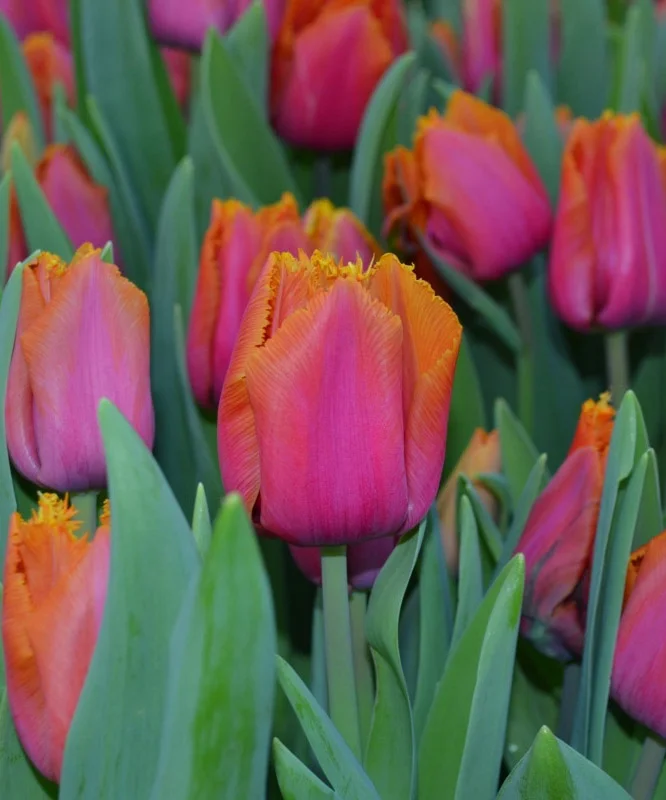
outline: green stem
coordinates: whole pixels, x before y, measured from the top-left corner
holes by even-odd
[[[518,271],[508,274],[508,286],[521,339],[521,347],[517,357],[518,389],[518,408],[521,421],[527,432],[532,436],[534,423],[534,349],[530,303],[527,286],[522,272]]]
[[[567,743],[570,742],[573,726],[580,685],[581,669],[580,663],[576,662],[569,662],[564,668],[564,674],[560,707],[556,733],[559,738]]]
[[[329,706],[331,719],[357,759],[361,761],[361,742],[355,679],[347,575],[346,547],[321,548],[322,568],[322,581],[325,643]]]
[[[98,525],[97,502],[97,492],[93,491],[84,493],[73,493],[71,500],[72,504],[77,510],[77,519],[81,521],[82,525],[77,532],[78,537],[88,534],[92,537],[96,532]]]
[[[350,600],[350,609],[353,652],[359,714],[360,733],[362,746],[365,747],[369,735],[374,702],[374,690],[373,669],[365,632],[365,621],[367,606],[367,596],[365,592],[353,591]]]
[[[640,758],[629,790],[631,797],[635,800],[649,800],[653,797],[662,768],[666,749],[664,743],[657,741],[649,735],[644,742]]]
[[[625,393],[629,387],[628,337],[626,331],[616,331],[605,334],[605,344],[607,375],[613,400],[616,407],[620,405]]]

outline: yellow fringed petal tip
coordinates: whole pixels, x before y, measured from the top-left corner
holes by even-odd
[[[63,499],[54,493],[40,493],[38,495],[38,508],[33,510],[30,519],[21,521],[23,526],[39,526],[43,525],[63,528],[73,535],[79,529],[82,523],[72,518],[78,513],[76,508],[70,504],[68,494]]]

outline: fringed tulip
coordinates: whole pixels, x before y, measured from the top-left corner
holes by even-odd
[[[27,37],[23,44],[23,53],[33,80],[46,134],[48,140],[53,139],[53,101],[56,84],[62,84],[68,105],[73,106],[75,102],[75,87],[73,59],[68,49],[56,40],[52,33],[36,33]]]
[[[450,307],[391,254],[365,269],[361,261],[346,265],[316,251],[311,258],[273,252],[255,288],[243,319],[224,385],[218,412],[218,442],[223,481],[226,489],[239,491],[253,519],[264,531],[300,546],[350,545],[384,536],[395,537],[420,522],[436,495],[443,463],[452,383],[462,328]]]
[[[271,100],[273,122],[279,134],[294,145],[326,150],[351,148],[354,144],[365,108],[380,79],[391,64],[407,47],[406,26],[400,0],[287,0],[287,6],[273,53]]]
[[[104,487],[106,479],[105,459],[97,419],[98,402],[106,397],[118,407],[149,447],[153,445],[154,423],[149,370],[149,311],[146,296],[120,274],[116,266],[101,261],[100,254],[88,245],[79,250],[69,266],[53,255],[44,252],[25,268],[17,331],[10,367],[6,399],[6,422],[8,450],[15,467],[32,482],[61,491],[81,492]]]
[[[235,200],[213,201],[210,224],[202,245],[196,292],[188,331],[187,358],[190,381],[196,401],[204,407],[216,408],[244,311],[259,274],[272,250],[296,254],[301,250],[309,254],[319,249],[345,261],[355,260],[358,256],[366,263],[380,254],[379,246],[349,209],[335,209],[328,200],[315,201],[301,219],[296,201],[292,195],[286,193],[278,203],[262,208],[257,212]]]
[[[31,34],[46,31],[52,33],[61,44],[69,46],[70,42],[69,19],[69,0],[0,0],[0,14],[8,20],[19,38],[23,39]]]
[[[192,50],[201,50],[207,29],[212,28],[221,34],[230,29],[251,5],[252,0],[147,0],[148,12],[151,30],[157,40],[172,47],[182,47]],[[285,0],[263,0],[270,38],[274,40],[284,11]]]
[[[361,591],[371,589],[379,573],[401,538],[399,537],[384,537],[355,544],[347,548],[347,577],[349,586],[353,589]],[[290,546],[290,551],[295,562],[303,574],[312,582],[317,585],[321,585],[322,581],[321,558],[321,550],[317,547],[306,547]]]
[[[455,91],[443,117],[433,110],[419,120],[413,150],[399,147],[387,156],[383,189],[387,232],[398,232],[404,249],[412,249],[422,235],[440,256],[476,282],[496,279],[517,268],[548,243],[551,223],[550,207],[545,189],[513,123],[506,114],[463,92]]]
[[[600,329],[610,330],[666,322],[666,190],[663,150],[653,143],[643,128],[638,115],[614,116],[609,113],[595,122],[581,119],[575,122],[566,146],[562,167],[560,197],[555,220],[548,275],[550,298],[556,312],[567,325],[581,331]]]
[[[662,737],[666,737],[666,685],[663,678],[666,667],[666,640],[663,634],[664,604],[666,600],[666,531],[660,534],[632,554],[628,568],[623,609],[616,643],[611,684],[612,696],[627,713]]]
[[[2,627],[8,701],[19,738],[31,760],[44,776],[59,782],[66,739],[96,644],[106,598],[110,556],[110,532],[108,512],[102,515],[101,524],[92,540],[74,535],[80,524],[75,518],[76,509],[55,495],[45,494],[40,496],[38,509],[28,521],[15,513],[10,523],[4,579]]]
[[[568,456],[534,504],[516,550],[524,554],[526,563],[526,579],[521,632],[546,654],[565,661],[582,652],[586,609],[585,585],[590,568],[609,443],[613,427],[614,413],[605,394],[597,403],[590,400],[584,404],[576,433]]]
[[[440,526],[444,552],[449,570],[453,573],[457,573],[458,565],[459,539],[457,521],[457,491],[458,479],[462,474],[472,481],[479,497],[491,516],[495,516],[497,512],[497,502],[493,494],[478,481],[477,476],[483,473],[498,473],[501,468],[501,453],[499,433],[496,429],[489,433],[480,428],[475,430],[466,448],[439,494],[437,500],[437,508],[440,519]]]

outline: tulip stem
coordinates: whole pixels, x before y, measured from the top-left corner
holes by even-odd
[[[518,407],[520,420],[528,433],[532,436],[534,421],[534,377],[533,373],[534,357],[534,349],[530,301],[526,283],[522,272],[518,271],[508,275],[508,287],[521,340],[521,347],[517,357],[518,389]]]
[[[355,678],[348,588],[346,547],[321,548],[325,648],[330,716],[334,724],[356,757],[361,761],[361,747],[360,730]]]
[[[648,735],[645,739],[637,767],[633,777],[629,791],[631,796],[635,800],[649,800],[653,797],[662,768],[666,751],[664,744]]]
[[[351,629],[352,635],[354,664],[358,702],[360,731],[362,746],[365,747],[369,734],[374,702],[374,690],[373,669],[365,632],[365,620],[367,608],[367,596],[365,592],[353,591],[350,600]]]
[[[97,492],[93,491],[84,493],[76,493],[72,494],[72,504],[77,510],[77,519],[83,523],[77,532],[78,537],[87,534],[93,538],[98,526],[97,501]]]
[[[605,334],[605,343],[607,376],[610,386],[611,394],[616,407],[619,406],[629,386],[628,338],[626,331],[616,331]]]

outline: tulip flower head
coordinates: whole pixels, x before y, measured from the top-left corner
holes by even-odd
[[[586,609],[585,584],[590,568],[608,450],[613,427],[614,411],[608,401],[608,395],[603,395],[597,403],[589,399],[584,405],[569,454],[533,506],[516,550],[524,554],[526,562],[526,583],[521,632],[546,654],[565,661],[582,652]]]
[[[6,400],[7,449],[16,468],[32,482],[61,491],[86,491],[103,487],[106,479],[105,459],[97,419],[98,402],[106,397],[119,408],[149,447],[153,446],[154,422],[149,373],[149,311],[146,296],[119,273],[118,268],[101,260],[99,251],[88,245],[81,247],[69,265],[45,252],[24,268],[22,294],[15,342],[10,366]]]
[[[663,677],[666,666],[666,639],[663,634],[664,604],[666,597],[666,530],[632,554],[628,567],[625,588],[624,605],[620,622],[614,658],[611,686],[612,696],[627,713],[662,737],[666,736],[666,688]]]
[[[262,529],[298,546],[348,545],[385,536],[398,536],[421,521],[435,497],[443,463],[453,375],[461,337],[461,325],[450,307],[391,254],[365,269],[362,262],[346,264],[316,251],[312,256],[273,253],[265,266],[244,316],[223,389],[218,416],[218,442],[223,481],[228,490],[238,490],[254,520]]]
[[[70,42],[69,21],[69,5],[68,0],[23,0],[0,0],[0,15],[4,16],[10,23],[19,39],[23,39],[32,34],[48,31],[63,45],[69,46]]]
[[[662,224],[666,214],[666,175],[663,149],[654,144],[643,128],[638,115],[621,116],[608,113],[594,123],[580,118],[574,123],[563,157],[560,197],[555,220],[548,275],[549,293],[555,311],[568,326],[581,331],[600,329],[610,330],[666,322],[666,227]]]
[[[16,512],[11,518],[5,568],[2,613],[2,631],[9,705],[21,743],[37,768],[50,780],[59,781],[66,739],[91,660],[101,623],[107,590],[110,552],[110,526],[107,508],[100,521],[100,526],[92,540],[74,535],[81,524],[75,519],[76,509],[53,494],[41,494],[38,508],[27,521]]]
[[[407,30],[400,0],[287,0],[286,8],[273,53],[271,101],[273,122],[279,134],[294,145],[324,150],[347,149],[353,146],[367,104],[378,83],[395,58],[407,49]]]
[[[403,250],[413,248],[417,238],[422,235],[439,255],[476,282],[496,279],[517,268],[547,244],[550,232],[551,214],[546,191],[512,121],[501,111],[464,92],[455,91],[443,116],[433,110],[419,120],[413,150],[399,147],[387,155],[383,189],[387,233],[396,232]]]
[[[73,106],[75,102],[75,87],[73,59],[70,51],[49,32],[40,32],[28,36],[23,43],[23,53],[34,84],[47,139],[51,140],[53,136],[53,102],[56,83],[62,85],[68,105]]]
[[[348,584],[352,590],[365,591],[371,589],[379,573],[400,540],[399,536],[369,540],[347,547],[347,570]],[[321,585],[322,581],[321,556],[321,550],[317,547],[306,547],[290,546],[290,552],[295,562],[303,574],[314,584]]]

